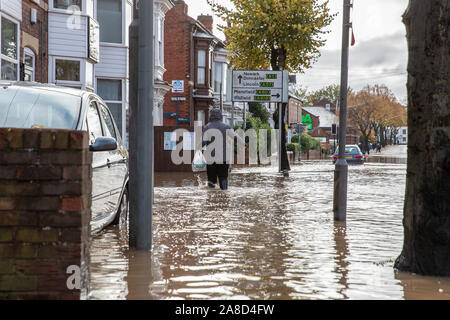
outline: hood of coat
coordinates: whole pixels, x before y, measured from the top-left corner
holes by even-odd
[[[209,118],[210,122],[219,121],[221,122],[222,120],[222,113],[220,109],[214,109],[210,111],[210,116]]]

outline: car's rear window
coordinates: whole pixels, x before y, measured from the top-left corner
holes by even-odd
[[[359,148],[355,147],[347,147],[346,145],[345,150],[345,154],[359,154]],[[335,154],[339,154],[339,148],[336,148]]]
[[[345,152],[346,153],[355,154],[359,153],[358,149],[355,147],[346,147]]]
[[[80,111],[81,98],[73,95],[47,90],[28,87],[5,86],[0,88],[0,127],[25,128],[41,128],[64,129],[75,129],[76,127]]]

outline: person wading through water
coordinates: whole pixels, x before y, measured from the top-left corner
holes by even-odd
[[[211,151],[211,160],[206,157],[207,167],[208,187],[215,188],[218,179],[219,183],[220,189],[227,190],[228,186],[228,177],[230,165],[230,160],[227,156],[227,137],[234,138],[235,136],[240,144],[245,145],[245,141],[236,134],[230,126],[222,122],[222,113],[220,109],[214,109],[210,111],[209,123],[203,128],[203,146],[208,146],[219,138],[222,140],[217,142],[217,146]],[[215,154],[218,146],[222,146],[222,154]]]

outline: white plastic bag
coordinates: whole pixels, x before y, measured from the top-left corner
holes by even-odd
[[[195,172],[201,172],[206,171],[206,161],[204,157],[202,152],[199,150],[195,152],[194,158],[192,164],[192,171]]]

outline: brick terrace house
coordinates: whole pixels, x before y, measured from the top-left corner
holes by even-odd
[[[0,77],[1,80],[22,81],[30,81],[47,82],[48,78],[47,72],[48,62],[47,41],[48,43],[48,21],[47,16],[48,4],[48,0],[0,0],[0,41],[1,45],[0,56],[0,68],[1,72]]]
[[[78,88],[98,93],[108,105],[123,137],[127,140],[126,123],[126,115],[128,107],[129,57],[129,39],[128,30],[133,18],[133,0],[0,0],[0,22],[1,48],[0,65],[1,73],[0,80],[48,82],[63,86]],[[163,125],[163,110],[164,96],[170,87],[163,79],[164,71],[164,24],[165,14],[173,5],[170,0],[154,0],[155,70],[154,106],[154,125],[159,126]]]
[[[290,128],[296,128],[297,124],[302,122],[302,101],[297,97],[293,94],[289,94],[288,107],[287,117],[288,119],[287,124],[288,124]]]
[[[197,21],[188,15],[188,5],[182,0],[173,1],[175,6],[167,12],[165,22],[165,64],[167,70],[163,79],[175,87],[165,96],[164,112],[164,126],[194,125],[194,121],[200,121],[205,125],[209,117],[209,111],[217,102],[217,91],[219,83],[225,83],[227,64],[224,58],[215,64],[217,57],[223,57],[222,51],[225,46],[222,41],[213,35],[213,17],[200,15]]]
[[[314,102],[314,106],[306,107],[303,108],[303,114],[304,118],[311,118],[312,128],[308,133],[313,137],[322,138],[326,138],[328,144],[330,140],[334,140],[337,138],[332,133],[332,123],[339,125],[339,108],[336,104],[324,99],[321,100]],[[346,144],[359,144],[359,132],[357,128],[348,123],[347,128]]]

